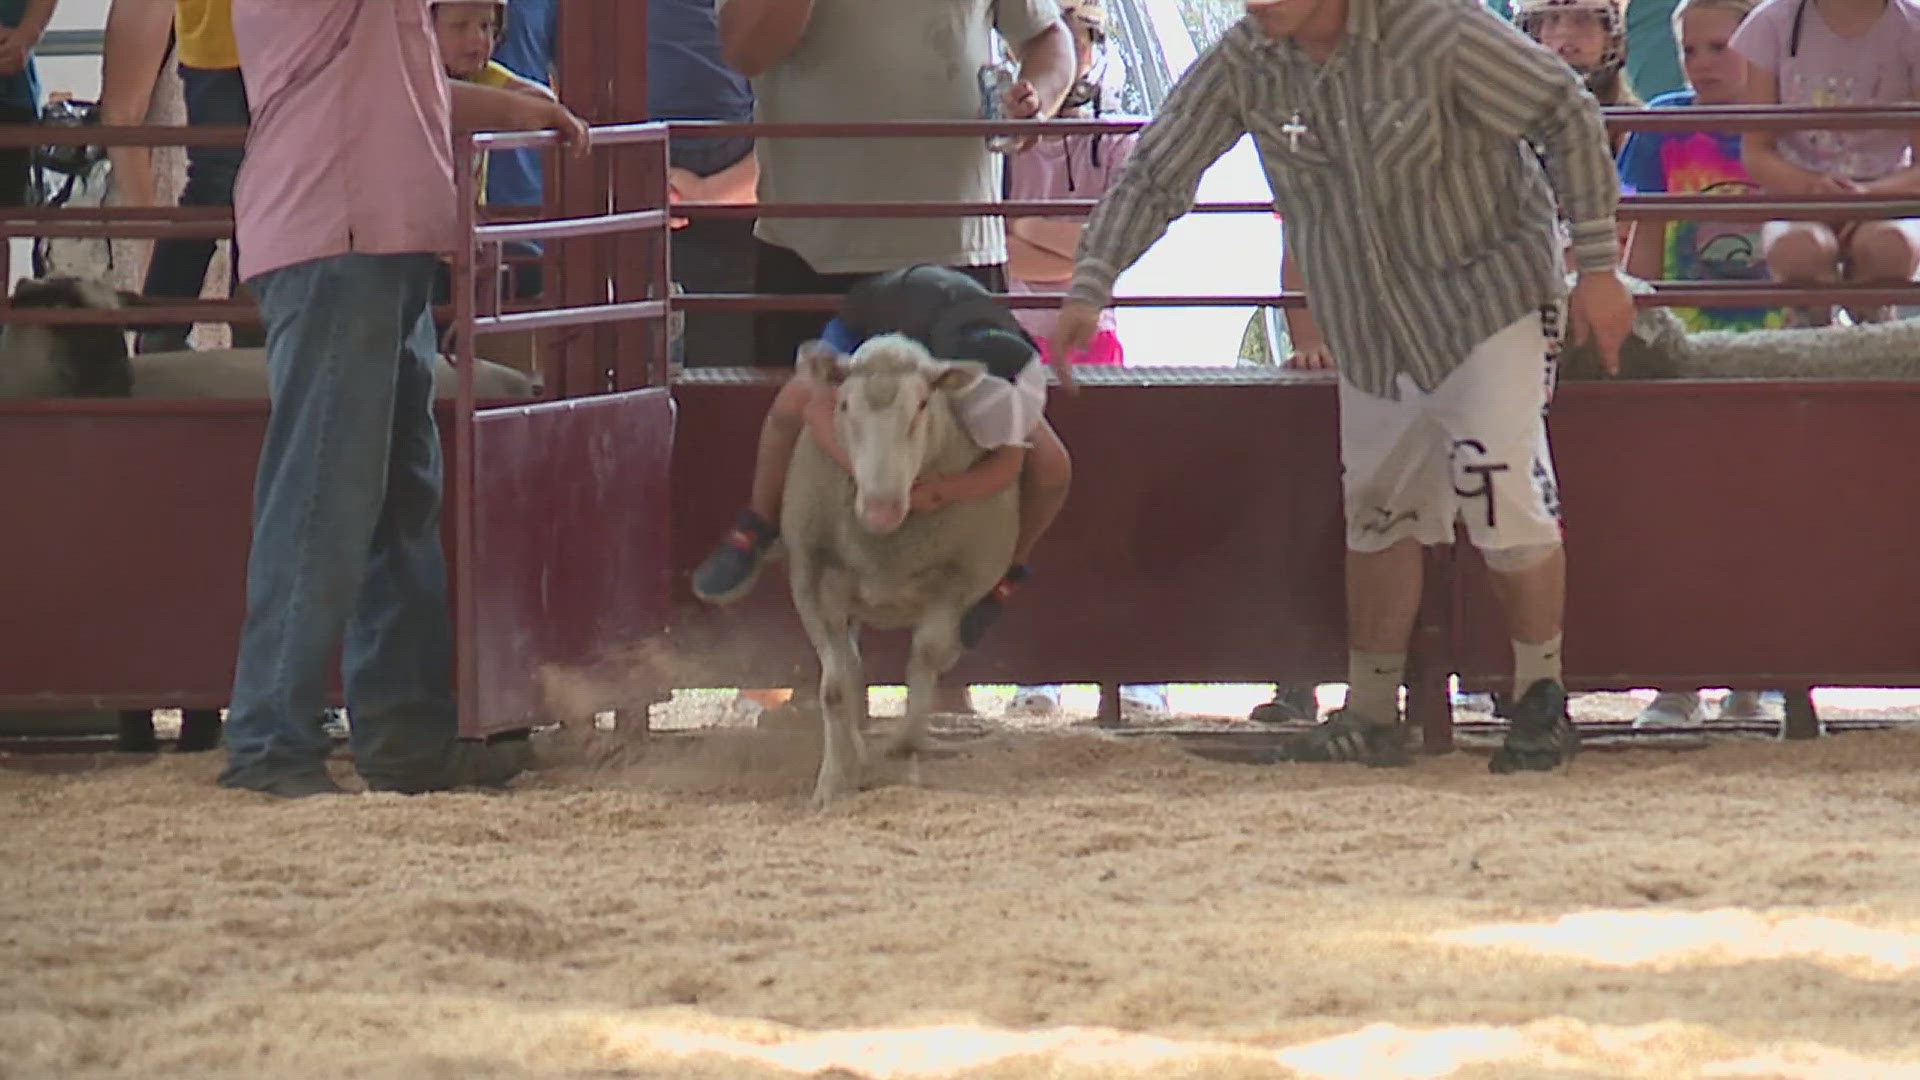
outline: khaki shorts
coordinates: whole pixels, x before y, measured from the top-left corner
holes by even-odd
[[[1343,488],[1349,550],[1377,552],[1410,537],[1427,546],[1454,542],[1456,521],[1463,522],[1474,546],[1488,550],[1557,543],[1562,535],[1558,488],[1548,444],[1544,415],[1553,380],[1554,343],[1538,314],[1530,314],[1486,339],[1431,393],[1420,392],[1406,375],[1400,376],[1398,401],[1373,397],[1341,378],[1339,388]]]

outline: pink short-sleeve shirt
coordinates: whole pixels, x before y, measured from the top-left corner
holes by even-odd
[[[236,226],[242,279],[304,261],[350,253],[383,254],[452,252],[460,242],[453,174],[450,97],[438,54],[426,0],[233,0],[232,20],[253,117],[246,154],[235,188]]]

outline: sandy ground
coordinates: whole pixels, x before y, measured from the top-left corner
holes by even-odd
[[[886,783],[820,813],[805,805],[816,753],[808,735],[733,729],[694,736],[559,732],[540,740],[545,767],[504,795],[364,796],[283,803],[212,787],[219,755],[97,762],[64,776],[0,768],[0,1077],[971,1077],[1920,1077],[1920,731],[1859,732],[1808,743],[1723,738],[1698,751],[1590,752],[1564,775],[1490,777],[1480,754],[1450,754],[1405,771],[1227,764],[1194,757],[1169,739],[1062,730],[954,739],[917,787]]]

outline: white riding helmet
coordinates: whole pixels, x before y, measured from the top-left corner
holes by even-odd
[[[1599,61],[1589,67],[1576,69],[1591,89],[1623,67],[1626,56],[1626,37],[1625,0],[1516,0],[1513,7],[1514,21],[1518,28],[1536,41],[1540,41],[1542,25],[1546,15],[1565,12],[1590,12],[1598,18],[1609,39]]]

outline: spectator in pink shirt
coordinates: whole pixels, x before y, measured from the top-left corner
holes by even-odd
[[[229,759],[219,783],[285,797],[341,792],[324,767],[331,745],[313,720],[325,704],[327,669],[344,634],[343,664],[355,766],[372,790],[419,792],[506,779],[480,759],[460,759],[451,682],[452,644],[439,525],[442,485],[440,444],[431,410],[436,354],[428,301],[438,257],[460,246],[453,168],[452,129],[559,129],[575,152],[585,152],[583,123],[555,101],[472,84],[449,84],[442,71],[426,0],[233,0],[233,24],[254,121],[234,196],[241,275],[257,296],[267,329],[272,408],[256,482],[247,605],[226,732]]]

